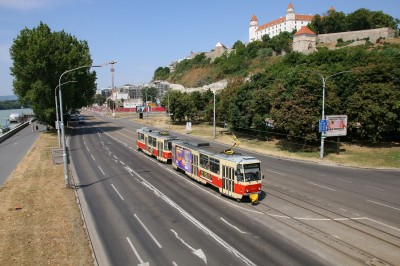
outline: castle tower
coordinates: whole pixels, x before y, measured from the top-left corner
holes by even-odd
[[[286,20],[295,20],[295,14],[293,5],[290,3],[287,9],[286,16]]]
[[[254,14],[250,22],[249,31],[249,42],[251,42],[255,40],[255,33],[258,27],[258,21],[255,15]]]

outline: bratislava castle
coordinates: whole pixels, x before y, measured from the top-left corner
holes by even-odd
[[[286,31],[291,32],[295,29],[300,30],[303,26],[307,26],[310,23],[314,16],[310,14],[311,15],[299,15],[295,14],[294,9],[292,4],[290,3],[287,9],[286,16],[260,26],[258,26],[258,20],[254,14],[251,20],[249,30],[249,42],[252,42],[256,40],[262,40],[262,36],[268,33],[270,38],[271,38],[277,35],[281,32]]]

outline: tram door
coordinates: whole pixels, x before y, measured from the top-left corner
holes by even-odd
[[[226,166],[222,166],[222,177],[223,181],[222,188],[222,193],[224,193],[230,195],[232,191],[233,193],[234,191],[234,169],[231,167]]]
[[[148,138],[149,137],[145,136],[145,151],[148,152]]]
[[[159,158],[163,158],[163,142],[158,142],[158,156]]]
[[[196,155],[192,155],[192,163],[193,175],[198,176],[198,156]]]

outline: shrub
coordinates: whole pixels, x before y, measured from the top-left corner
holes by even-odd
[[[337,43],[343,43],[343,38],[338,38],[337,41]]]
[[[389,45],[391,44],[388,42],[385,42],[382,44],[386,46]]]

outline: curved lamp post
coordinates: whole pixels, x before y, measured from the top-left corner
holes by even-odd
[[[322,111],[322,120],[324,120],[325,116],[324,110],[325,92],[325,88],[326,80],[331,77],[344,73],[352,72],[354,71],[343,71],[332,75],[325,78],[320,74],[309,70],[305,70],[306,72],[310,72],[315,74],[321,77],[323,81],[323,94]],[[324,132],[321,132],[321,141],[320,158],[321,160],[324,159]]]
[[[65,183],[67,188],[69,188],[69,177],[68,168],[67,155],[65,141],[65,133],[63,117],[62,105],[61,80],[63,75],[69,72],[74,71],[78,69],[85,68],[97,67],[101,67],[106,65],[116,63],[113,61],[111,62],[105,63],[101,65],[97,65],[93,66],[94,65],[89,65],[83,66],[66,71],[62,73],[59,79],[59,92],[60,106],[61,130],[62,134],[63,150],[64,170],[65,176]]]
[[[57,97],[56,92],[57,89],[60,85],[56,85],[58,86],[55,89],[55,95],[56,111],[57,126],[58,142],[59,148],[61,147],[60,132],[59,118],[58,111]],[[62,85],[73,82],[79,82],[77,81],[70,81],[66,82],[62,84],[61,85]]]

